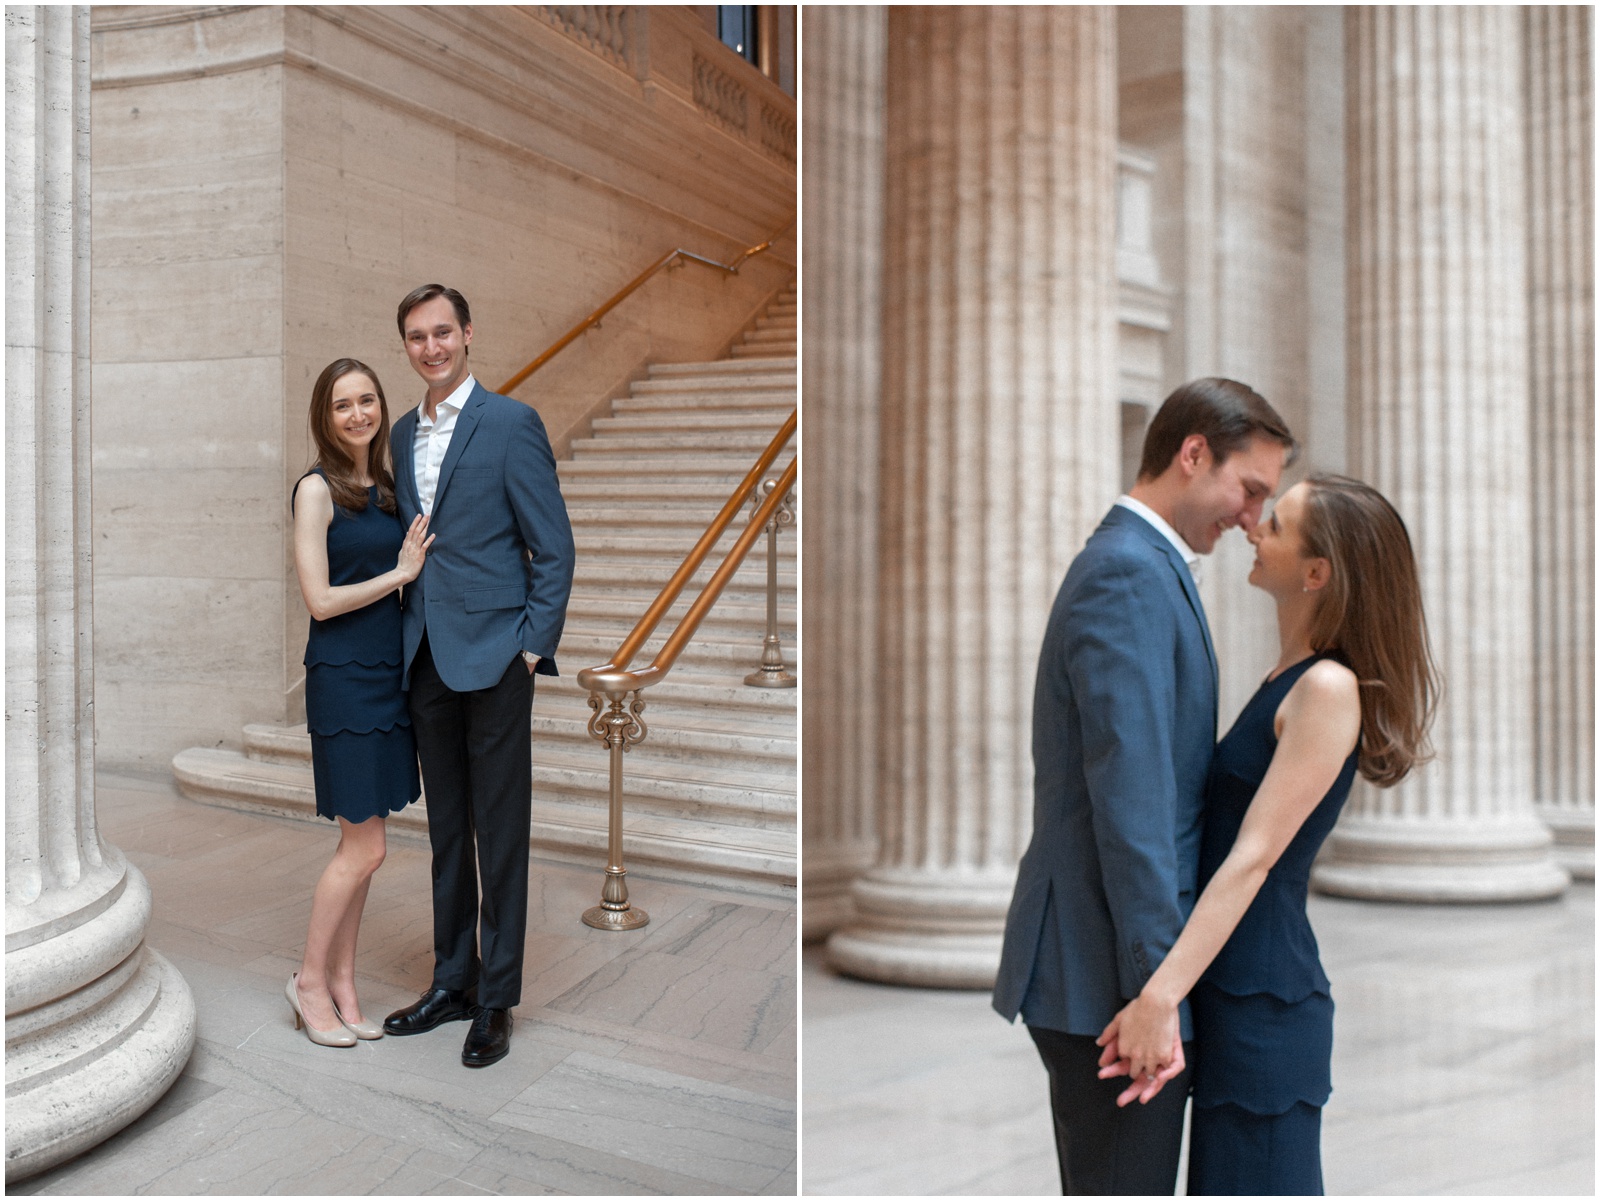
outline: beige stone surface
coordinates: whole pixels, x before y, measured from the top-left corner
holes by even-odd
[[[1115,307],[1115,30],[1109,9],[1000,7],[988,9],[890,9],[888,27],[882,480],[879,507],[880,699],[878,862],[852,886],[858,919],[829,938],[829,960],[848,972],[905,983],[981,984],[993,977],[1015,865],[1030,832],[1032,774],[1026,735],[1038,649],[1052,599],[1069,562],[1116,494],[1117,446]]]
[[[1531,415],[1533,520],[1535,798],[1539,814],[1555,832],[1557,857],[1573,874],[1593,879],[1594,866],[1594,342],[1593,337],[1594,223],[1592,9],[1564,7],[1523,8],[1527,118]]]
[[[780,229],[796,210],[792,97],[727,51],[687,9],[634,9],[595,36],[546,10],[513,7],[161,8],[97,6],[94,17],[96,469],[121,472],[96,509],[96,523],[121,544],[101,565],[99,746],[106,763],[161,766],[184,746],[235,743],[245,722],[297,720],[306,617],[292,573],[287,493],[312,460],[305,413],[312,381],[327,361],[350,354],[374,366],[397,418],[420,396],[393,327],[398,298],[433,278],[460,288],[475,307],[474,373],[493,388],[660,255],[678,245],[723,262]],[[564,448],[651,363],[714,358],[795,270],[794,234],[732,276],[690,264],[655,279],[517,393],[540,410],[557,448]],[[751,117],[743,131],[729,131],[695,101],[694,58],[718,64]],[[145,687],[173,704],[143,704]]]
[[[331,827],[201,806],[179,796],[169,779],[101,776],[97,794],[108,832],[148,876],[154,894],[151,933],[192,982],[199,1005],[197,1050],[171,1092],[152,1111],[105,1145],[7,1191],[43,1195],[195,1195],[208,1193],[610,1195],[743,1193],[793,1195],[797,1145],[796,1066],[796,914],[790,901],[629,875],[652,915],[651,925],[629,935],[591,930],[578,919],[596,892],[596,869],[534,860],[530,883],[525,983],[508,1058],[482,1071],[460,1065],[464,1022],[410,1038],[385,1038],[346,1049],[315,1047],[294,1026],[282,986],[301,958],[312,889],[337,840]],[[385,863],[373,878],[357,956],[357,982],[366,1017],[410,1003],[428,984],[432,965],[428,846],[424,836],[391,827]]]
[[[804,535],[806,637],[802,675],[806,692],[804,754],[805,938],[821,938],[849,917],[848,882],[872,862],[876,847],[878,716],[884,698],[877,686],[877,530],[883,251],[885,9],[838,7],[808,12],[805,23],[806,175],[804,310],[804,432],[806,520]]]
[[[183,978],[144,941],[152,899],[146,879],[99,832],[95,805],[94,650],[91,506],[89,14],[82,6],[13,6],[6,9],[6,441],[10,457],[6,474],[6,1183],[39,1173],[112,1135],[157,1102],[181,1070],[194,1043],[194,1001]]]
[[[1526,224],[1519,90],[1523,27],[1515,8],[1349,9],[1345,19],[1350,71],[1350,454],[1353,471],[1383,492],[1407,521],[1418,558],[1430,635],[1445,685],[1432,737],[1439,757],[1388,791],[1359,783],[1312,879],[1318,888],[1347,895],[1424,900],[1528,899],[1559,894],[1569,881],[1550,856],[1550,835],[1534,816],[1533,539]]]

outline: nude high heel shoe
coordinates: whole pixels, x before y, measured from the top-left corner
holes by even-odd
[[[309,1039],[315,1044],[334,1047],[345,1047],[354,1046],[357,1040],[355,1035],[341,1023],[339,1029],[324,1031],[314,1029],[304,1020],[296,989],[297,972],[290,977],[286,987],[286,996],[294,1012],[296,1029],[304,1028]]]
[[[357,1022],[352,1022],[344,1018],[335,1001],[334,1006],[335,1012],[342,1024],[359,1039],[366,1040],[375,1040],[383,1037],[383,1029],[381,1024],[368,1020]]]

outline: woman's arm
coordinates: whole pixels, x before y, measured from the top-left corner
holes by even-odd
[[[1278,745],[1264,779],[1250,805],[1232,849],[1203,892],[1177,942],[1136,998],[1113,1019],[1098,1041],[1118,1063],[1101,1069],[1102,1078],[1130,1073],[1135,1081],[1118,1101],[1121,1104],[1148,1090],[1152,1097],[1164,1080],[1151,1091],[1149,1080],[1171,1061],[1178,1028],[1178,1006],[1219,952],[1257,894],[1269,871],[1334,783],[1360,732],[1360,707],[1355,673],[1331,659],[1314,664],[1289,692],[1277,711]]]
[[[294,553],[296,570],[303,599],[313,618],[320,621],[367,606],[412,581],[419,575],[432,536],[425,535],[429,518],[420,514],[413,522],[400,551],[395,569],[358,584],[330,586],[326,536],[333,517],[333,502],[325,480],[314,474],[304,477],[296,487],[294,513]]]

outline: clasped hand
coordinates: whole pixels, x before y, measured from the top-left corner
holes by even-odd
[[[425,561],[427,551],[436,536],[426,534],[429,521],[429,516],[420,514],[412,522],[400,550],[397,562],[397,569],[403,574],[406,584],[414,581],[420,573]]]
[[[1136,1099],[1142,1104],[1148,1103],[1172,1079],[1181,1073],[1185,1067],[1177,1005],[1168,1006],[1140,995],[1118,1012],[1095,1042],[1101,1047],[1099,1079],[1109,1079],[1124,1075],[1132,1077],[1131,1083],[1117,1098],[1118,1107],[1124,1106]]]

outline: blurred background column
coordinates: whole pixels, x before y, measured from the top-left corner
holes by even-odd
[[[6,1176],[7,1184],[55,1165],[101,1141],[150,1108],[181,1072],[194,1043],[196,1014],[190,990],[175,969],[142,942],[152,905],[144,877],[98,836],[95,819],[90,506],[89,8],[81,6],[7,6],[6,11],[6,789]]]
[[[1383,491],[1408,522],[1420,563],[1432,643],[1445,681],[1433,736],[1439,758],[1390,791],[1359,784],[1313,878],[1322,891],[1369,898],[1446,901],[1527,899],[1560,894],[1569,878],[1551,856],[1551,835],[1535,815],[1533,572],[1525,184],[1521,94],[1523,16],[1512,7],[1352,7],[1346,9],[1349,133],[1350,463],[1354,473]]]
[[[1527,94],[1530,345],[1533,517],[1535,798],[1539,815],[1554,831],[1556,858],[1576,876],[1594,878],[1594,499],[1593,182],[1592,7],[1524,7]]]
[[[803,527],[805,640],[803,644],[804,716],[804,938],[823,938],[849,916],[849,883],[873,862],[876,849],[875,811],[880,687],[876,663],[877,575],[883,242],[885,7],[820,7],[808,11],[804,23],[804,274],[802,291],[804,422],[802,434],[808,518]]]
[[[1030,834],[1032,797],[1030,730],[1035,665],[1050,605],[1066,568],[1118,492],[1115,225],[1117,71],[1114,16],[1104,7],[894,7],[888,13],[884,367],[875,720],[879,751],[877,863],[852,888],[856,918],[828,940],[829,959],[839,970],[891,983],[983,988],[992,982],[1017,862]]]

